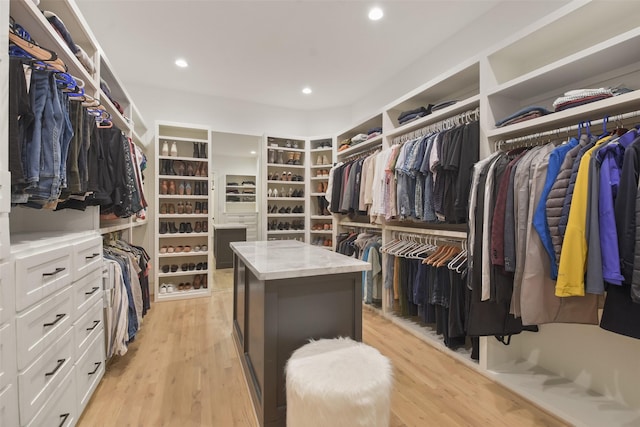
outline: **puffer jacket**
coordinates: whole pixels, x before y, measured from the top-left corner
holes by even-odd
[[[640,169],[640,139],[636,139],[625,151],[620,183],[615,203],[614,210],[617,232],[622,275],[624,276],[624,283],[631,284],[635,269],[640,268],[640,264],[636,265],[634,254],[640,254],[636,249],[636,224],[640,225],[637,219],[636,207],[632,201],[637,197],[638,184],[638,180]]]
[[[634,238],[635,248],[632,279],[631,293],[631,297],[634,302],[640,304],[640,185],[636,194],[635,203],[635,240]]]
[[[563,238],[559,230],[559,225],[564,201],[568,188],[574,162],[578,153],[588,141],[588,135],[583,135],[580,140],[579,144],[568,152],[564,159],[559,172],[546,201],[546,213],[551,237],[555,252],[556,264],[559,264]]]

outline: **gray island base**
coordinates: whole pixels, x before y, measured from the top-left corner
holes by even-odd
[[[261,427],[286,426],[286,400],[284,367],[292,352],[312,339],[346,337],[362,341],[362,272],[372,268],[368,263],[321,248],[294,241],[261,241],[257,242],[235,242],[230,245],[234,254],[234,287],[233,334],[257,417]]]

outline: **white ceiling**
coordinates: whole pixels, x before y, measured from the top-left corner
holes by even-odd
[[[385,16],[375,23],[367,18],[367,12],[374,3],[369,1],[298,0],[276,1],[111,0],[76,0],[79,6],[121,80],[126,85],[139,83],[151,86],[163,87],[296,109],[313,110],[350,105],[394,76],[451,36],[502,2],[495,0],[400,0],[376,2],[384,8]],[[191,66],[180,70],[173,64],[177,57],[184,57]],[[302,95],[301,90],[307,84],[315,90],[311,96]]]

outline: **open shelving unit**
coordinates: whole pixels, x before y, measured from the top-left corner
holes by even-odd
[[[161,248],[188,246],[194,249],[196,245],[211,247],[213,229],[211,210],[213,205],[211,185],[209,179],[210,160],[212,153],[210,141],[211,130],[206,126],[167,122],[156,122],[155,181],[157,190],[155,204],[156,209],[154,270],[155,301],[164,301],[196,297],[206,297],[210,295],[212,280],[211,267],[204,269],[180,270],[183,265],[207,263],[208,267],[213,264],[212,251],[169,252],[161,253]],[[207,288],[194,289],[193,283],[206,276]],[[190,224],[192,232],[179,232],[179,224]],[[172,233],[168,226],[167,232],[160,233],[163,224],[173,224],[176,232]],[[173,285],[173,292],[161,292],[162,285]],[[162,205],[171,208],[172,213],[159,214]],[[162,273],[162,269],[167,266],[177,268],[175,272]],[[190,288],[179,290],[179,285],[189,283]],[[186,195],[187,184],[194,194]],[[179,213],[178,203],[182,205],[182,213]],[[181,184],[185,192],[179,195]],[[170,192],[172,182],[175,190]]]

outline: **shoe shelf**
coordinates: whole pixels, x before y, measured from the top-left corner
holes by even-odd
[[[168,136],[161,136],[159,140],[163,142],[165,141],[169,142],[173,141],[188,142],[206,143],[210,142],[206,139],[190,138],[186,137]]]
[[[329,147],[325,148],[321,148],[311,149],[310,152],[313,153],[324,153],[332,151],[332,147]]]
[[[267,217],[270,218],[288,217],[290,218],[303,217],[306,215],[303,213],[276,213],[274,214],[267,214]]]
[[[158,277],[171,277],[188,276],[192,276],[202,274],[208,274],[209,270],[192,270],[190,271],[179,271],[172,273],[171,272],[167,273],[158,273]]]
[[[158,197],[161,199],[195,199],[206,200],[209,198],[208,195],[164,195],[160,194]]]
[[[175,181],[184,180],[189,180],[206,181],[210,179],[207,177],[190,176],[174,175],[159,175],[159,179],[170,180],[177,180]]]
[[[278,235],[279,234],[304,234],[305,232],[304,228],[303,230],[268,230],[267,233],[270,234]]]
[[[331,220],[333,219],[332,215],[312,215],[311,214],[310,219],[315,220]]]
[[[269,167],[278,168],[289,169],[287,168],[298,169],[303,169],[306,167],[303,165],[295,165],[283,163],[284,164],[276,163],[268,163],[267,166]]]
[[[267,200],[272,201],[304,201],[304,197],[267,197]]]
[[[255,190],[257,186],[253,185],[227,185],[226,188],[229,189],[251,189]]]
[[[321,165],[311,165],[310,168],[313,169],[331,169],[332,165],[333,164],[323,164]]]
[[[154,260],[157,267],[167,263],[180,264],[184,261],[197,264],[201,262],[210,265],[214,262],[212,252],[208,250],[213,232],[211,221],[212,210],[205,213],[199,208],[196,213],[190,209],[178,214],[176,204],[182,202],[186,204],[213,206],[213,191],[209,184],[211,167],[210,163],[212,158],[211,129],[207,126],[193,125],[171,122],[156,122],[155,133],[155,178],[156,188],[161,189],[164,182],[168,181],[175,185],[177,190],[183,185],[192,188],[189,195],[176,192],[172,194],[155,194],[155,251]],[[159,268],[154,273],[155,301],[161,301],[210,296],[211,288],[178,290],[176,280],[193,280],[195,276],[204,276],[209,284],[213,282],[212,269],[198,269],[163,273]],[[159,228],[166,222],[176,228],[179,223],[188,223],[187,229],[193,228],[192,232],[159,233],[166,230]],[[165,252],[173,247],[182,249],[181,246],[193,248],[188,252]],[[162,285],[173,285],[173,292],[161,292]],[[192,250],[197,246],[206,246],[207,250]],[[184,162],[184,171],[180,162]]]
[[[331,230],[310,230],[310,233],[313,234],[321,234],[330,235],[334,232]]]
[[[203,256],[207,256],[209,252],[205,251],[201,251],[197,252],[191,251],[190,252],[166,253],[162,253],[158,254],[159,258],[173,258],[186,257]]]
[[[316,192],[314,192],[309,195],[314,196],[324,196],[327,194],[323,192],[322,193]]]
[[[305,149],[290,147],[292,148],[284,147],[268,147],[269,150],[288,152],[297,152],[304,153],[305,151]]]
[[[329,178],[329,176],[317,176],[309,178],[314,181],[319,180],[317,181],[324,180],[328,180]]]
[[[159,213],[158,218],[162,219],[165,218],[183,218],[187,219],[192,218],[196,219],[199,218],[207,218],[209,214],[160,214]]]
[[[303,181],[295,181],[275,180],[267,180],[267,183],[270,184],[275,184],[284,185],[286,182],[286,185],[305,185],[305,182]]]
[[[156,296],[157,300],[167,300],[184,299],[196,297],[204,297],[210,295],[209,288],[201,288],[199,289],[181,290],[177,290],[177,289],[172,292],[162,294],[160,293]]]
[[[209,236],[209,233],[201,232],[203,233],[197,233],[194,232],[190,233],[169,233],[159,234],[159,238],[170,238],[189,237],[205,237]]]
[[[207,162],[210,160],[206,158],[198,158],[183,156],[158,156],[158,159],[163,160],[177,160],[186,161],[203,162]]]

